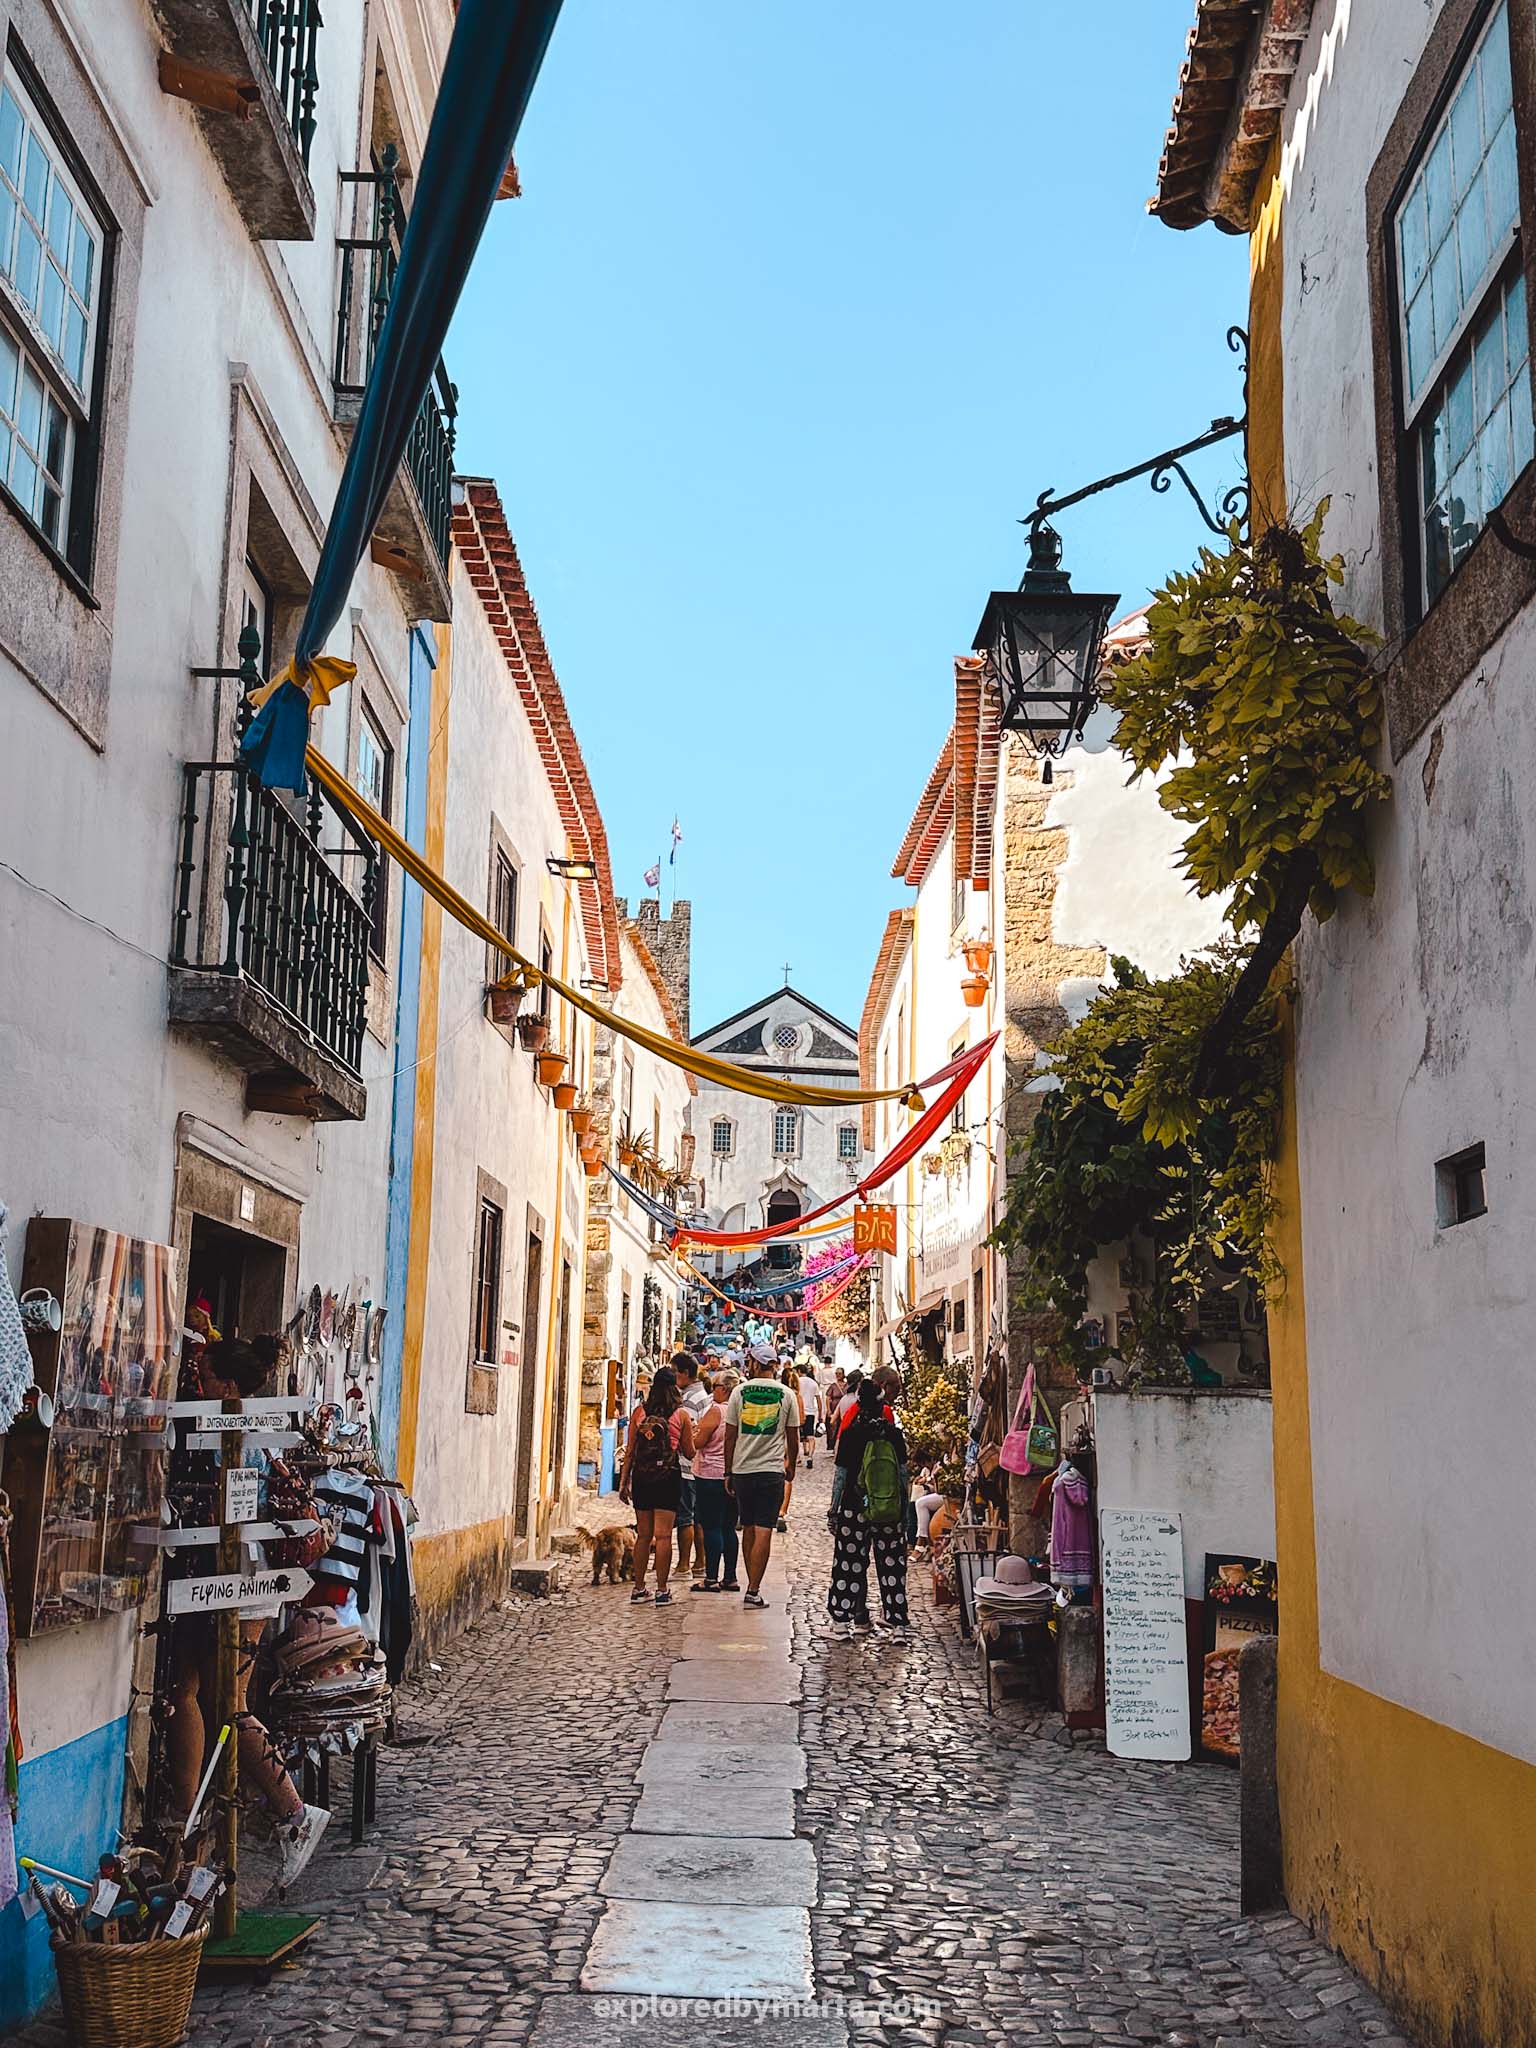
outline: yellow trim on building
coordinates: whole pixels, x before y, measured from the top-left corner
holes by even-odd
[[[429,895],[423,898],[410,1215],[398,1437],[398,1475],[408,1491],[414,1483],[418,1434],[422,1354],[426,1321],[431,1230],[443,910]],[[440,871],[444,856],[449,753],[448,735],[451,694],[451,630],[444,624],[436,628],[437,662],[432,674],[424,856]]]

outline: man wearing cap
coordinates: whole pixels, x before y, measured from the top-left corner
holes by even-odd
[[[784,1502],[786,1483],[793,1480],[798,1455],[800,1412],[795,1393],[777,1380],[777,1357],[771,1343],[752,1344],[748,1353],[748,1379],[734,1390],[727,1405],[724,1461],[727,1488],[733,1492],[742,1529],[742,1544],[748,1583],[742,1606],[761,1609],[767,1605],[759,1589],[769,1561],[774,1530]]]

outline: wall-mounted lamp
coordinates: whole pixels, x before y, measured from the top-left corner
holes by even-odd
[[[567,858],[550,855],[546,858],[547,871],[556,876],[572,882],[588,882],[597,880],[597,868],[594,860],[583,858]]]

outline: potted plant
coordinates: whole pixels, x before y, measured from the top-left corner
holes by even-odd
[[[962,949],[966,963],[972,974],[986,976],[989,971],[993,953],[992,943],[984,938],[964,941]]]
[[[964,1129],[956,1129],[946,1134],[939,1147],[939,1153],[946,1176],[955,1176],[969,1163],[972,1146],[969,1134]]]
[[[596,1179],[602,1173],[602,1161],[599,1155],[583,1152],[581,1155],[584,1172],[589,1179]]]
[[[568,1081],[561,1081],[556,1083],[552,1091],[552,1098],[555,1108],[564,1111],[573,1110],[578,1094],[578,1090],[575,1083]]]
[[[568,1063],[567,1056],[559,1050],[542,1050],[536,1056],[536,1072],[539,1085],[552,1087],[560,1081]]]
[[[491,984],[488,992],[491,1018],[497,1025],[508,1026],[516,1024],[521,1003],[527,991],[526,984],[520,979],[507,978]]]
[[[983,1006],[989,984],[987,975],[979,973],[973,973],[963,978],[961,984],[961,993],[966,1006],[973,1009]]]
[[[618,1145],[620,1164],[625,1170],[636,1174],[643,1180],[647,1178],[654,1164],[649,1137],[644,1132],[634,1132],[626,1122],[621,1128]]]
[[[570,1109],[570,1118],[572,1127],[579,1137],[586,1137],[591,1130],[595,1112],[587,1096],[580,1096]]]
[[[922,1157],[922,1164],[924,1172],[930,1177],[938,1177],[943,1173],[944,1163],[940,1153],[935,1151],[926,1153]]]
[[[547,1044],[549,1033],[549,1020],[537,1010],[517,1016],[516,1026],[521,1044],[526,1051],[533,1054],[540,1054]]]

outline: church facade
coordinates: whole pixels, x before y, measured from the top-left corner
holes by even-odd
[[[693,1112],[697,1143],[695,1172],[703,1187],[704,1218],[712,1229],[743,1230],[794,1218],[851,1191],[874,1157],[865,1149],[859,1107],[781,1105],[701,1081]],[[746,1067],[815,1085],[856,1091],[859,1085],[858,1031],[786,985],[692,1038],[693,1045]],[[760,1269],[765,1282],[799,1269],[798,1247],[775,1246],[714,1253],[705,1269],[721,1276],[745,1267]]]

